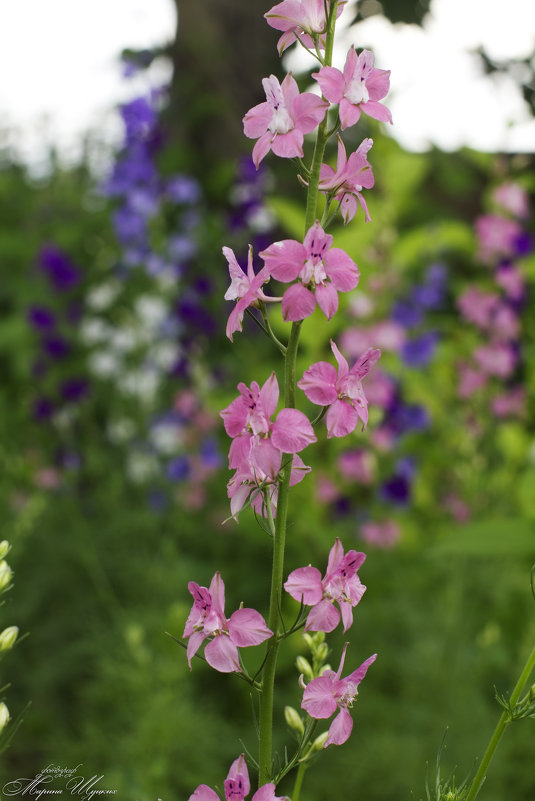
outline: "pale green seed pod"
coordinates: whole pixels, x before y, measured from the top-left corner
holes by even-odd
[[[10,626],[3,630],[0,634],[0,652],[6,651],[12,648],[16,641],[18,636],[19,630],[17,626]]]
[[[316,737],[312,744],[311,748],[310,753],[313,753],[322,750],[328,737],[328,731],[326,731]]]
[[[8,722],[10,718],[9,710],[4,702],[0,702],[0,733],[4,729]]]
[[[4,559],[7,554],[9,551],[11,546],[7,540],[4,540],[0,542],[0,560]]]
[[[297,732],[302,735],[304,732],[304,724],[299,714],[293,707],[289,706],[285,706],[284,713],[285,719],[288,726],[293,730]]]
[[[13,574],[13,572],[10,567],[3,559],[0,563],[0,593],[7,588],[11,582]]]
[[[296,659],[296,664],[297,668],[307,681],[310,681],[315,677],[311,666],[307,659],[302,656],[298,656]]]

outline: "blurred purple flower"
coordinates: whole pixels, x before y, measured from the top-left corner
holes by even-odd
[[[179,456],[169,461],[166,468],[166,476],[171,481],[184,481],[189,477],[190,471],[190,465],[186,456]]]
[[[122,106],[120,111],[125,126],[127,139],[147,139],[152,133],[157,123],[158,119],[156,111],[144,97],[139,97]]]
[[[428,364],[433,358],[438,338],[438,334],[433,331],[429,331],[415,338],[406,341],[401,348],[401,355],[403,360],[408,366],[415,367],[422,367]]]
[[[177,203],[186,205],[195,204],[199,202],[201,198],[201,188],[199,183],[193,178],[187,175],[179,174],[168,179],[166,185],[166,193],[169,199]]]
[[[41,396],[34,401],[33,406],[33,417],[39,422],[44,422],[49,420],[54,412],[54,404],[50,399],[44,396]]]
[[[55,289],[60,292],[69,290],[80,282],[81,276],[79,268],[75,266],[66,253],[62,251],[54,245],[47,245],[42,247],[38,259],[38,263],[41,270],[45,273]]]
[[[28,321],[33,328],[40,331],[47,331],[54,327],[56,321],[55,316],[51,309],[45,306],[39,306],[35,305],[30,307],[27,314]]]
[[[62,382],[60,389],[60,394],[65,401],[70,402],[78,403],[88,394],[89,388],[89,382],[83,378],[72,378]]]
[[[66,357],[70,351],[70,345],[62,336],[57,335],[55,336],[48,336],[43,340],[42,345],[44,351],[52,360],[60,360]]]
[[[405,328],[415,327],[421,324],[423,317],[421,309],[413,302],[405,300],[399,300],[392,306],[391,316],[394,321]]]

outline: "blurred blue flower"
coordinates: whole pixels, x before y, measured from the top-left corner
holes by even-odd
[[[184,456],[179,456],[169,461],[166,467],[166,476],[171,481],[184,481],[189,477],[190,471],[190,467],[189,460]]]
[[[51,309],[45,306],[35,306],[30,307],[27,314],[27,319],[31,326],[40,331],[47,331],[54,327],[56,321],[55,316]]]
[[[59,291],[66,291],[77,285],[81,279],[80,271],[66,254],[58,248],[52,245],[47,245],[42,247],[38,259],[38,264],[40,268],[47,276],[54,288]]]
[[[401,348],[401,355],[403,360],[408,366],[415,367],[422,367],[428,364],[434,356],[436,345],[438,340],[438,336],[437,332],[429,331],[415,338],[406,341]]]

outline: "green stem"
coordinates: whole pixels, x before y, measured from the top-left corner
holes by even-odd
[[[508,723],[510,722],[509,712],[505,709],[501,715],[490,740],[477,772],[465,801],[473,801],[475,800],[486,777],[487,771],[495,751]],[[510,696],[510,705],[513,709],[520,697],[522,690],[535,666],[535,646],[530,654],[519,678]]]
[[[274,685],[279,643],[279,612],[281,600],[284,566],[284,557],[291,462],[281,472],[277,505],[273,551],[272,574],[268,626],[274,633],[268,644],[268,649],[264,667],[259,712],[259,786],[272,781],[272,737]],[[285,407],[295,407],[296,369],[296,360],[301,322],[293,323],[287,348],[285,364]]]
[[[292,801],[298,801],[301,788],[306,768],[307,767],[305,763],[300,763],[297,773],[292,796]]]

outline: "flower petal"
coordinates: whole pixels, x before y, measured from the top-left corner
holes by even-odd
[[[296,453],[302,450],[312,443],[318,441],[309,419],[303,413],[298,410],[290,408],[285,408],[280,411],[273,426],[271,438],[274,446],[284,453]]]
[[[330,717],[336,710],[337,704],[333,694],[334,683],[332,677],[324,675],[312,680],[306,687],[304,691],[301,707],[312,717],[316,719],[325,719]]]
[[[310,366],[305,372],[296,385],[303,390],[308,399],[313,403],[317,405],[327,406],[334,402],[337,398],[336,384],[337,372],[333,365],[324,361],[320,361]]]
[[[325,748],[332,744],[340,745],[346,742],[350,735],[353,727],[353,721],[347,709],[341,708],[338,714],[331,723],[328,733],[328,737],[324,745]]]
[[[228,673],[236,671],[241,672],[237,648],[235,644],[231,641],[230,637],[224,634],[218,634],[205,647],[204,655],[209,665],[219,672]]]
[[[227,623],[231,641],[238,647],[246,647],[258,645],[267,639],[272,636],[273,632],[267,627],[264,619],[258,611],[248,608],[241,608],[234,612],[229,619]]]
[[[317,568],[310,566],[299,568],[291,572],[287,580],[284,584],[284,589],[296,600],[306,605],[312,606],[318,604],[322,598],[322,590],[321,573]]]
[[[313,73],[312,76],[318,83],[321,89],[323,96],[332,103],[339,103],[343,95],[345,87],[345,82],[343,74],[337,68],[325,66],[320,69],[318,73]]]
[[[337,437],[344,437],[351,433],[356,427],[358,423],[359,415],[352,403],[348,400],[338,399],[329,408],[326,416],[327,434],[328,438]]]
[[[314,311],[316,307],[316,299],[314,293],[309,290],[300,283],[296,283],[289,287],[283,295],[282,306],[282,311],[283,319],[287,321],[296,321],[303,320],[310,316]]]
[[[225,617],[224,606],[225,608],[225,587],[219,571],[217,571],[212,578],[209,589],[212,600],[212,609],[216,611],[224,621]]]
[[[271,148],[274,154],[283,158],[303,157],[303,146],[304,136],[302,130],[295,128],[284,134],[277,134],[274,138],[271,144]]]
[[[243,785],[244,796],[248,795],[250,791],[250,783],[247,765],[245,759],[244,754],[241,754],[231,765],[227,776],[227,780],[235,781],[240,778]]]
[[[358,686],[365,676],[369,667],[377,658],[377,654],[374,654],[367,659],[352,673],[345,678],[345,681],[350,681],[354,686]]]
[[[310,610],[305,627],[305,631],[321,631],[328,633],[334,630],[340,621],[340,614],[330,599],[324,599],[317,604]]]
[[[264,261],[270,275],[278,281],[286,282],[290,282],[296,279],[306,259],[306,253],[303,244],[295,240],[286,239],[274,243],[265,250],[259,254]]]
[[[338,309],[338,292],[331,282],[324,285],[319,284],[316,288],[316,299],[320,308],[329,321],[335,315]]]
[[[220,799],[216,792],[211,788],[204,784],[198,786],[194,792],[189,798],[188,801],[220,801]]]
[[[343,249],[334,247],[330,250],[325,258],[325,269],[333,284],[337,290],[346,292],[352,290],[357,286],[360,274],[357,265]]]

